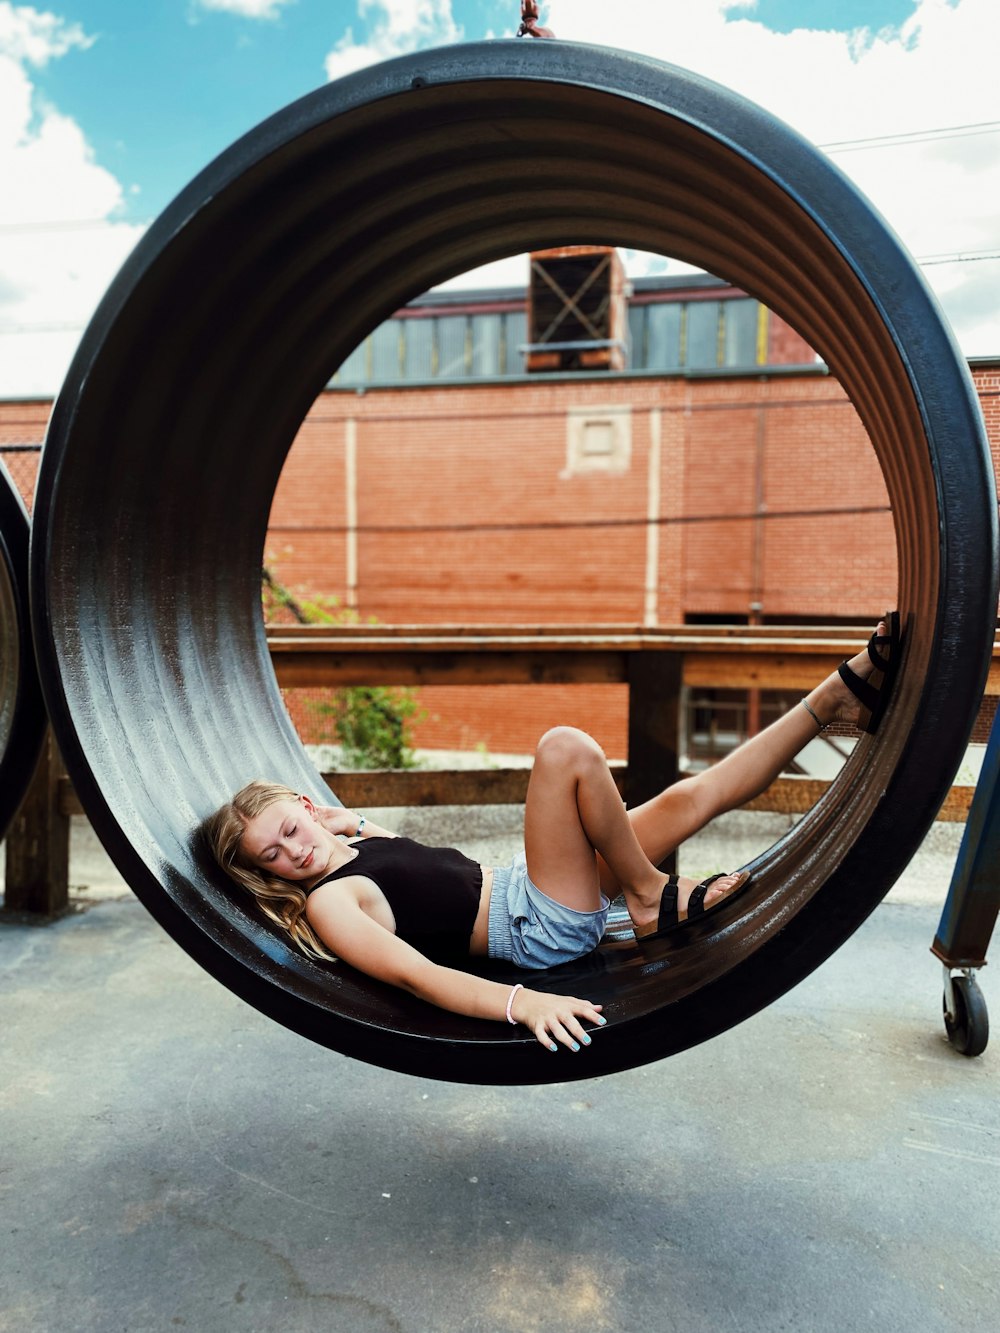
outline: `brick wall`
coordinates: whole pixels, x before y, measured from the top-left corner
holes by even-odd
[[[867,622],[895,598],[896,563],[889,513],[857,513],[888,504],[882,477],[858,418],[835,379],[818,373],[731,378],[575,378],[321,394],[302,426],[278,483],[265,549],[271,572],[301,600],[321,599],[385,623],[566,625],[678,623],[691,618]],[[425,719],[415,730],[418,745],[527,753],[545,726],[570,721],[593,732],[613,757],[625,751],[625,692],[622,687],[508,687],[421,690]],[[567,467],[567,418],[572,412],[598,418],[610,408],[628,411],[632,448],[626,466],[574,475]],[[41,442],[51,403],[0,403],[0,444]],[[995,463],[1000,468],[1000,366],[974,367]],[[289,692],[288,707],[307,738],[315,733],[315,712],[301,692]],[[37,455],[4,455],[26,496],[30,498]],[[844,511],[810,517],[809,510]]]
[[[973,377],[985,422],[996,472],[1000,477],[1000,364],[973,368]]]
[[[769,310],[768,315],[767,342],[767,355],[766,360],[768,365],[798,364],[803,365],[812,364],[816,358],[812,347],[789,324]]]
[[[836,380],[817,374],[694,379],[577,379],[323,394],[300,430],[275,497],[269,541],[275,572],[294,589],[316,591],[383,623],[640,625],[650,610],[661,625],[696,618],[867,622],[895,599],[897,560],[885,486],[864,430]],[[419,746],[529,752],[541,731],[558,720],[584,726],[616,757],[625,752],[625,692],[621,687],[424,688],[419,694],[426,717],[414,730]],[[631,412],[631,455],[627,468],[583,475],[567,474],[567,415],[616,407]],[[354,440],[357,579],[348,579],[348,439]],[[1000,454],[996,371],[975,371],[995,447]],[[287,700],[301,726],[310,726],[295,692]],[[647,588],[647,560],[658,571],[653,589]],[[646,520],[658,487],[655,527]]]
[[[52,405],[50,400],[28,400],[24,401],[0,401],[0,457],[30,511],[37,473],[39,454],[36,449],[26,450],[22,446],[37,446],[42,444]]]
[[[856,508],[888,505],[884,484],[861,425],[837,383],[823,375],[804,378],[547,382],[324,394],[302,427],[278,485],[267,545],[269,564],[289,588],[323,594],[382,621],[400,623],[642,623],[646,599],[650,488],[659,485],[657,621],[668,624],[696,614],[746,617],[756,602],[763,617],[864,618],[896,583],[892,529],[888,514],[856,515]],[[624,469],[567,476],[567,413],[610,408],[630,409],[632,458]],[[349,534],[349,439],[354,436],[356,535]],[[822,563],[797,557],[818,544],[828,552]],[[351,540],[356,543],[357,579],[348,578]],[[809,518],[814,509],[844,509],[840,517]],[[659,435],[659,460],[651,474],[651,439]]]

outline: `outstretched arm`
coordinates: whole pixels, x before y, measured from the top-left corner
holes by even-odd
[[[553,995],[520,987],[512,994],[512,987],[434,963],[369,916],[362,905],[371,883],[362,877],[352,876],[320,887],[310,895],[307,907],[308,920],[323,942],[343,960],[372,977],[405,990],[443,1009],[473,1017],[506,1022],[508,1006],[513,1020],[528,1027],[543,1046],[555,1052],[558,1042],[572,1050],[591,1044],[582,1022],[603,1025],[600,1006],[574,997]]]

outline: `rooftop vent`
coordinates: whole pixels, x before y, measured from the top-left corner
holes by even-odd
[[[623,264],[617,250],[611,247],[572,246],[533,252],[530,257],[530,277],[528,295],[528,342],[523,348],[528,372],[587,370],[623,370],[626,363],[626,284]]]

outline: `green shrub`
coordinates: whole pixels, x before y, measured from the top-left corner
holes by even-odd
[[[350,687],[333,693],[331,702],[319,702],[314,706],[318,715],[331,719],[334,733],[343,748],[343,760],[345,767],[357,769],[401,769],[415,767],[408,724],[418,713],[418,703],[415,691],[403,688],[369,687]]]
[[[419,709],[418,694],[414,689],[360,686],[328,691],[328,698],[309,702],[317,720],[317,738],[322,741],[335,741],[342,746],[344,767],[354,769],[411,768],[416,766],[411,746],[409,723],[425,714]],[[301,624],[356,624],[360,619],[355,611],[341,607],[334,598],[296,599],[264,566],[262,573],[262,597],[265,619],[272,618],[276,609],[288,610]]]

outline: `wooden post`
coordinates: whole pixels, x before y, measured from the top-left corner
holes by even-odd
[[[44,741],[40,759],[27,794],[10,827],[6,840],[5,890],[3,915],[28,916],[37,921],[59,917],[68,910],[69,817],[61,812],[58,797],[59,782],[64,768],[50,728]]]
[[[628,717],[628,761],[626,785],[626,801],[630,807],[646,801],[677,780],[679,773],[679,756],[681,692],[683,678],[683,654],[679,652],[647,651],[638,650],[627,654],[627,675],[629,690]],[[676,855],[672,854],[661,865],[665,871],[676,872]]]

